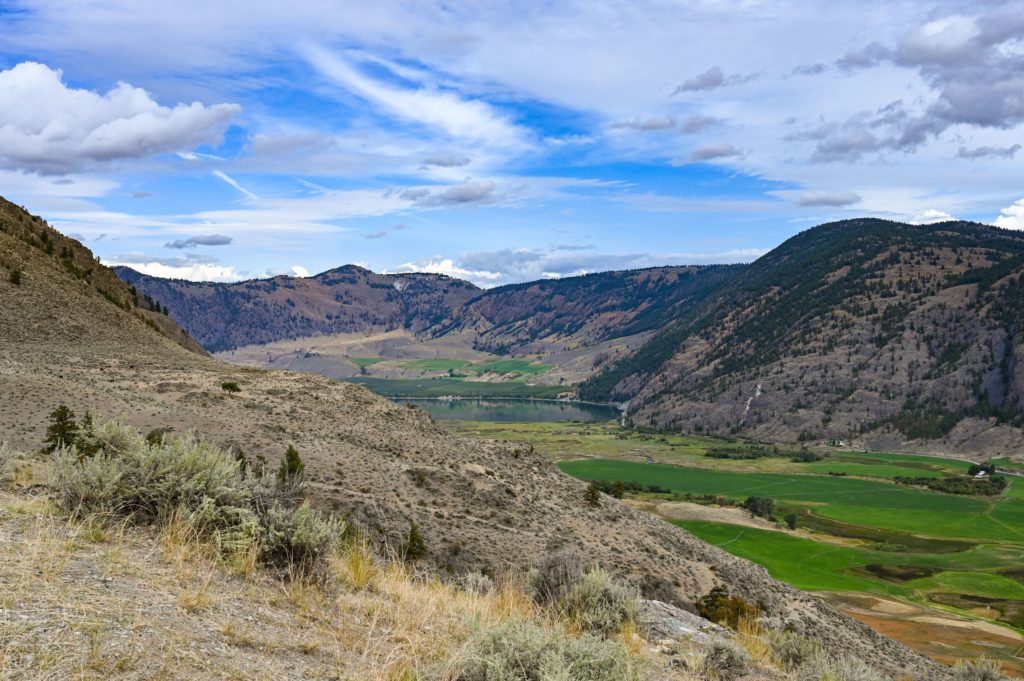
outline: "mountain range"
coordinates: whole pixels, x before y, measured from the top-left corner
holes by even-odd
[[[749,265],[655,268],[530,282],[485,290],[441,275],[379,275],[350,265],[306,279],[284,277],[231,284],[207,284],[162,280],[119,268],[118,275],[166,307],[169,314],[210,351],[327,334],[406,329],[422,340],[468,335],[474,348],[494,353],[528,356],[558,364],[557,350],[588,347],[617,338],[637,338],[627,352],[591,352],[576,393],[585,400],[627,402],[629,420],[645,427],[748,436],[773,441],[850,440],[869,448],[1009,453],[1024,445],[1024,367],[1019,360],[1024,352],[1024,233],[964,221],[912,226],[873,218],[823,224],[797,235]]]

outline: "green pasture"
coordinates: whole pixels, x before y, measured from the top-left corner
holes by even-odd
[[[577,478],[630,481],[646,485],[659,485],[677,492],[718,495],[738,499],[754,496],[766,496],[780,501],[810,506],[813,513],[842,522],[928,536],[1018,542],[1024,542],[1024,500],[999,497],[993,499],[944,494],[878,481],[847,477],[734,472],[606,459],[589,459],[560,462],[561,469]]]
[[[402,362],[402,368],[409,370],[428,371],[445,371],[461,369],[470,365],[470,362],[466,360],[448,359],[421,359]]]
[[[346,380],[362,385],[379,394],[387,396],[414,397],[430,397],[457,396],[464,397],[555,398],[564,389],[559,386],[532,386],[522,382],[486,382],[466,381],[450,378],[403,379],[383,379],[372,377],[358,376]]]

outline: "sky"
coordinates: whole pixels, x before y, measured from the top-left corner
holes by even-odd
[[[426,271],[449,274],[485,286],[613,269],[751,261],[805,228],[828,221],[869,215],[920,224],[958,218],[1024,230],[1024,2],[837,2],[830,0],[431,1],[239,0],[0,0],[0,193],[88,245],[107,265],[124,264],[157,276],[223,281],[288,274],[305,276],[350,263],[385,272]]]

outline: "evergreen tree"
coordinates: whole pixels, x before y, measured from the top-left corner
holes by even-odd
[[[415,521],[412,520],[407,538],[402,547],[402,555],[405,560],[417,560],[425,556],[427,551],[425,542]]]
[[[304,471],[304,465],[297,450],[290,444],[282,461],[278,473],[278,477],[279,481],[284,482],[291,481],[302,475]]]
[[[584,500],[590,507],[599,507],[601,504],[600,494],[601,495],[600,489],[596,482],[591,481],[586,489],[584,493]]]
[[[75,446],[78,437],[79,427],[75,420],[75,415],[73,411],[62,403],[50,414],[51,422],[47,429],[47,434],[44,441],[46,444],[45,451],[53,453],[57,448]]]
[[[22,279],[22,275],[21,270],[17,269],[12,269],[9,274],[9,280],[13,285],[20,286]]]

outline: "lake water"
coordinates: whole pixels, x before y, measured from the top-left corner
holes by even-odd
[[[474,399],[445,400],[404,398],[397,398],[396,402],[413,404],[421,408],[437,420],[458,420],[506,422],[608,421],[620,419],[620,411],[612,405],[607,405],[546,400]]]

